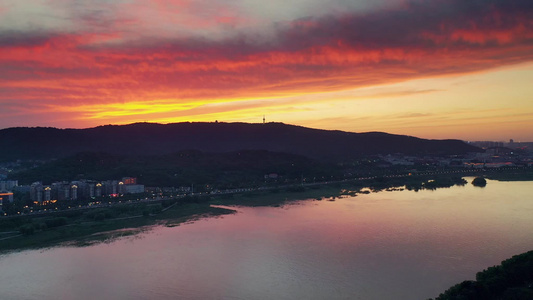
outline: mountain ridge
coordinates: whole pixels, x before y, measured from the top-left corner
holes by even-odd
[[[410,155],[439,155],[462,154],[482,151],[478,148],[455,139],[437,140],[423,139],[411,136],[398,135],[381,132],[371,132],[359,133],[336,130],[325,130],[274,122],[266,123],[184,122],[167,124],[151,123],[135,123],[124,125],[105,125],[82,129],[62,129],[51,127],[13,127],[0,130],[0,140],[5,147],[0,147],[0,160],[61,158],[80,152],[89,151],[104,152],[117,154],[152,155],[167,154],[182,150],[197,150],[209,152],[227,152],[243,150],[264,150],[297,154],[317,159],[338,160],[350,159],[367,155],[400,153]]]

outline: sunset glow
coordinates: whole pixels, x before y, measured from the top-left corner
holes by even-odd
[[[0,128],[19,126],[49,126],[76,128],[137,122],[226,121],[261,122],[264,114],[268,121],[283,122],[317,128],[346,130],[355,132],[380,131],[430,138],[456,138],[468,140],[500,140],[533,141],[533,4],[531,0],[498,0],[476,1],[450,0],[329,1],[305,0],[293,4],[278,0],[263,2],[244,0],[231,1],[149,0],[26,1],[4,0],[0,2]]]

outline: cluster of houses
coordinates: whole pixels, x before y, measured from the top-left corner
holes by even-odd
[[[385,168],[393,166],[405,166],[428,165],[456,168],[477,169],[489,169],[507,167],[529,167],[533,166],[533,152],[515,152],[511,149],[505,148],[491,148],[482,153],[473,153],[459,157],[438,157],[430,156],[424,157],[408,156],[400,154],[390,155],[385,155],[380,157],[381,161],[377,167]]]
[[[4,180],[6,181],[0,181],[0,210],[1,212],[3,203],[9,202],[13,202],[13,192],[14,187],[18,186],[18,181]]]
[[[13,201],[13,191],[28,193],[32,202],[44,205],[59,201],[72,200],[88,200],[103,196],[117,197],[126,194],[145,193],[145,188],[143,184],[137,184],[137,179],[132,177],[125,177],[120,180],[115,180],[99,181],[89,180],[67,181],[55,182],[50,185],[45,185],[41,182],[35,182],[28,186],[19,186],[17,181],[0,181],[0,205],[2,205],[2,201]]]

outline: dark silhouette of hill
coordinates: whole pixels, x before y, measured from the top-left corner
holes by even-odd
[[[264,150],[296,154],[318,159],[331,159],[340,160],[358,157],[363,155],[397,153],[412,154],[463,154],[467,152],[482,151],[459,140],[429,140],[408,136],[396,135],[378,132],[358,133],[314,129],[280,123],[255,124],[241,123],[185,123],[169,124],[141,123],[126,125],[108,125],[85,129],[64,129],[37,127],[33,128],[20,127],[0,130],[0,140],[3,145],[0,149],[0,160],[7,161],[18,159],[43,159],[64,157],[85,151],[132,155],[157,155],[173,153],[178,151],[191,149],[209,152],[226,152],[242,150]]]

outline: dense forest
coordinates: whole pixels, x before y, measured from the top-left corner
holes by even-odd
[[[119,179],[126,176],[137,177],[140,183],[150,186],[187,186],[193,184],[212,184],[220,188],[226,188],[263,183],[270,181],[298,180],[302,177],[319,180],[343,175],[336,165],[328,163],[324,163],[299,155],[266,151],[240,151],[225,153],[208,153],[195,150],[189,150],[171,154],[146,156],[134,155],[130,156],[102,153],[86,152],[49,162],[36,168],[10,175],[19,180],[19,184],[29,184],[36,181],[41,181],[47,184],[58,181],[84,179],[104,180]]]

